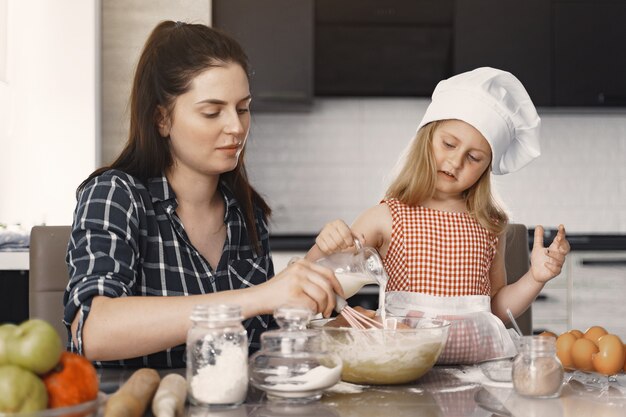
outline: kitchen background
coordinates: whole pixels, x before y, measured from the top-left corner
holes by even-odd
[[[149,8],[143,0],[117,0],[87,1],[3,0],[7,51],[5,58],[6,79],[0,83],[0,187],[3,196],[0,205],[0,224],[70,224],[76,185],[97,166],[112,160],[125,142],[128,91],[136,58],[153,24],[165,18],[208,23],[211,19],[211,2],[204,0],[151,1]],[[247,156],[250,175],[261,192],[268,198],[274,208],[273,231],[278,234],[315,233],[325,222],[338,217],[350,222],[363,209],[377,202],[385,189],[385,181],[398,156],[412,136],[429,100],[425,97],[316,97],[305,112],[254,112]],[[542,107],[538,108],[542,119],[542,156],[519,173],[494,178],[498,192],[509,209],[513,220],[530,226],[541,224],[551,228],[563,222],[569,231],[581,233],[626,233],[626,132],[626,113],[622,107]]]
[[[164,19],[211,23],[213,6],[211,0],[90,0],[0,0],[0,201],[0,224],[70,224],[75,202],[74,189],[93,169],[112,160],[126,140],[128,92],[136,59],[147,35],[157,22]],[[272,229],[273,235],[314,235],[326,222],[339,217],[350,223],[360,211],[380,201],[390,170],[412,135],[428,103],[428,97],[323,97],[316,97],[300,111],[254,111],[247,153],[249,172],[254,184],[268,199],[274,210]],[[563,106],[539,106],[542,122],[542,156],[518,173],[494,178],[498,193],[510,211],[512,220],[533,227],[539,224],[552,228],[563,222],[570,233],[586,236],[598,234],[618,236],[626,234],[626,115],[625,107]],[[575,291],[572,274],[583,262],[574,256],[563,280],[550,289],[549,300],[556,300],[552,310],[543,313],[543,318],[556,314],[560,328],[579,324],[571,306],[588,291]],[[625,294],[623,280],[626,276],[624,266],[607,266],[601,275],[614,277],[603,287],[605,296],[617,299]],[[623,239],[598,256],[604,260],[624,255]],[[281,50],[277,48],[271,57],[280,62]],[[600,60],[594,63],[600,72],[607,64]],[[626,56],[623,46],[613,54]]]

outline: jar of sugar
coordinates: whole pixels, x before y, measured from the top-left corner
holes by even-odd
[[[195,306],[191,316],[192,325],[187,335],[186,358],[187,367],[186,372],[188,387],[188,399],[193,405],[206,406],[233,407],[242,404],[246,398],[248,386],[248,343],[246,331],[242,324],[241,306],[236,305],[212,304]]]
[[[515,391],[522,396],[538,398],[554,398],[559,396],[561,391],[564,374],[564,370],[562,365],[556,354],[556,339],[552,337],[538,336],[525,336],[520,338],[519,345],[519,352],[513,363],[512,370],[512,378]]]
[[[250,379],[252,384],[265,392],[269,400],[275,401],[305,403],[317,400],[322,396],[323,391],[337,383],[341,379],[342,362],[339,356],[324,349],[319,331],[307,330],[306,327],[312,316],[312,312],[305,308],[285,306],[278,309],[274,312],[274,316],[281,329],[269,331],[261,335],[261,350],[250,357]]]

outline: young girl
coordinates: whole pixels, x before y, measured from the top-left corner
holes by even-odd
[[[499,207],[491,193],[490,170],[495,174],[504,174],[517,170],[539,155],[539,118],[532,102],[522,84],[510,73],[491,68],[479,68],[443,81],[438,84],[416,135],[398,163],[399,170],[381,203],[361,214],[350,228],[340,220],[326,224],[306,258],[316,259],[326,254],[351,248],[356,237],[379,250],[389,276],[386,307],[393,314],[415,314],[454,318],[449,339],[441,361],[445,363],[467,363],[510,354],[513,347],[501,321],[507,321],[507,307],[516,317],[525,311],[548,281],[559,274],[569,249],[563,225],[559,226],[557,236],[547,249],[543,244],[543,227],[536,227],[530,270],[514,284],[507,285],[504,264],[505,240],[503,236],[508,220],[506,213]]]

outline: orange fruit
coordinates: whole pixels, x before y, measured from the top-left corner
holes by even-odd
[[[42,378],[48,393],[48,408],[54,408],[70,406],[97,399],[99,384],[97,373],[91,362],[81,355],[69,352],[63,352],[60,361],[56,367]]]

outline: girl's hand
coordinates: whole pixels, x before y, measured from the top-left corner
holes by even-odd
[[[355,247],[355,240],[360,238],[362,243],[364,243],[364,237],[360,237],[355,235],[347,224],[339,219],[326,224],[315,240],[317,246],[323,254],[328,255],[332,253],[338,252]]]
[[[307,307],[315,313],[322,313],[325,317],[329,317],[335,307],[335,294],[345,297],[342,287],[331,270],[327,268],[304,259],[299,259],[289,263],[289,266],[262,285],[266,293],[262,298],[268,302],[270,312],[283,305],[291,305]]]
[[[534,280],[540,283],[545,283],[560,274],[565,259],[570,250],[570,245],[566,238],[564,226],[559,224],[557,235],[551,244],[548,248],[544,247],[543,237],[544,231],[543,227],[539,226],[535,227],[534,243],[531,255],[531,267],[530,271]]]

